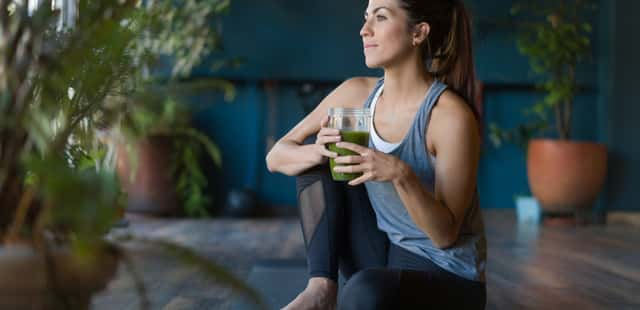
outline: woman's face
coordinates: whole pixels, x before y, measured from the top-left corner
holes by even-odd
[[[400,7],[399,0],[370,0],[367,8],[364,14],[365,21],[360,33],[363,43],[366,67],[373,68],[386,67],[409,55],[414,48],[412,44],[412,35],[408,30],[407,12]]]

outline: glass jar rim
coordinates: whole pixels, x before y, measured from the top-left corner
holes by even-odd
[[[363,115],[367,116],[370,115],[371,111],[369,108],[354,108],[336,107],[332,107],[328,109],[328,113],[330,116],[339,115],[350,115],[354,116],[359,115]]]

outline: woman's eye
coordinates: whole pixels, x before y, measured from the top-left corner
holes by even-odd
[[[382,15],[377,15],[376,18],[378,21],[386,20],[386,17]]]

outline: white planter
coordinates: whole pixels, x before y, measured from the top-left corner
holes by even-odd
[[[516,211],[518,223],[539,223],[541,218],[541,210],[539,205],[537,201],[534,197],[528,196],[517,196],[515,199],[516,207]]]
[[[46,261],[43,255],[35,252],[33,248],[25,245],[11,245],[9,246],[0,246],[0,297],[0,309],[59,309],[69,305],[72,309],[88,309],[92,295],[105,288],[107,284],[116,273],[118,264],[118,258],[111,255],[105,255],[94,264],[89,264],[73,255],[68,250],[62,249],[54,251],[52,257],[58,293],[66,297],[67,301],[70,305],[63,303],[53,293],[47,277]]]

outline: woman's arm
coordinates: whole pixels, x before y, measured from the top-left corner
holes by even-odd
[[[274,145],[267,155],[266,160],[267,167],[270,172],[279,172],[288,175],[297,175],[311,167],[323,163],[329,157],[335,157],[334,153],[326,150],[324,143],[335,142],[332,137],[339,137],[339,132],[335,130],[326,130],[321,133],[326,139],[315,144],[301,145],[308,136],[319,132],[324,121],[325,124],[329,107],[361,107],[375,84],[376,78],[357,77],[349,79],[344,82],[321,101],[319,105]]]
[[[439,102],[433,110],[426,138],[431,144],[436,153],[437,159],[435,166],[435,195],[426,190],[417,175],[403,162],[398,160],[396,164],[399,172],[393,183],[401,199],[415,223],[428,235],[435,245],[441,248],[452,246],[458,238],[459,230],[467,209],[470,205],[476,190],[476,182],[480,151],[479,133],[476,121],[470,109],[461,98],[449,92],[445,92],[441,97]]]

